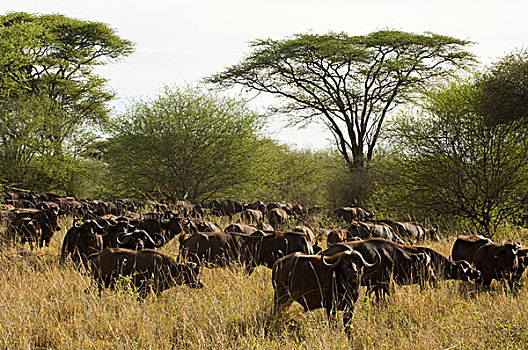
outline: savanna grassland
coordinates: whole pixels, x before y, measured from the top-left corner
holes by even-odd
[[[378,303],[367,298],[363,292],[357,303],[353,319],[354,332],[348,340],[339,320],[337,325],[328,324],[323,309],[305,313],[297,303],[281,316],[272,316],[273,292],[270,269],[259,267],[249,278],[240,267],[227,268],[201,269],[201,276],[206,288],[196,290],[183,285],[167,290],[158,298],[152,295],[143,302],[138,302],[137,297],[124,280],[119,291],[104,290],[100,298],[96,287],[88,274],[75,268],[71,263],[59,264],[60,248],[65,229],[52,238],[50,246],[34,252],[7,245],[1,246],[0,263],[0,347],[4,349],[175,349],[183,348],[204,349],[277,349],[281,348],[344,349],[507,349],[528,348],[528,289],[525,275],[521,281],[524,285],[514,294],[504,290],[500,284],[493,282],[491,291],[476,293],[474,285],[455,281],[441,281],[437,287],[393,286],[391,296],[384,302]],[[451,237],[437,242],[426,241],[424,245],[433,247],[448,255],[455,238]],[[178,242],[172,241],[162,248],[163,252],[176,257]],[[526,243],[526,231],[495,238],[507,238]],[[65,228],[72,220],[63,219]]]

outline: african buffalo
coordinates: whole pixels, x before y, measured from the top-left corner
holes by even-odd
[[[333,229],[335,230],[330,230],[327,235],[327,246],[329,247],[338,243],[349,241],[353,241],[362,240],[360,237],[356,237],[350,236],[350,235],[347,229]]]
[[[294,232],[298,232],[303,234],[309,239],[310,243],[314,246],[317,244],[317,240],[314,232],[313,231],[313,230],[306,226],[299,226],[301,225],[294,227],[292,231]]]
[[[185,217],[197,217],[202,215],[203,214],[201,205],[197,204],[194,204],[188,201],[182,200],[178,201],[176,201],[169,206],[178,213],[184,216]]]
[[[156,233],[152,236],[144,230],[137,229],[131,232],[124,232],[120,233],[116,236],[116,240],[118,247],[123,248],[139,250],[142,249],[153,249],[162,247],[166,242],[165,238],[162,234]]]
[[[224,230],[224,232],[236,232],[245,234],[250,235],[254,233],[259,230],[256,226],[237,223],[236,224],[232,224],[227,226]]]
[[[79,225],[76,220],[74,220],[73,225],[67,232],[63,240],[61,251],[60,263],[63,263],[67,256],[71,255],[73,261],[76,263],[82,262],[87,268],[87,257],[93,254],[100,252],[104,248],[103,241],[104,227],[100,226],[98,222],[94,220],[88,220]]]
[[[368,286],[368,294],[375,293],[378,300],[384,296],[389,294],[389,285],[391,280],[400,285],[404,285],[418,283],[423,286],[426,282],[433,283],[436,279],[434,271],[430,263],[431,259],[426,252],[418,252],[410,246],[403,245],[381,238],[371,238],[366,240],[351,242],[339,243],[325,250],[322,254],[330,256],[351,249],[360,253],[366,260],[373,261],[377,255],[381,256],[381,262],[379,268],[372,274],[362,280],[362,285]]]
[[[227,266],[239,260],[246,268],[246,270],[250,275],[256,266],[263,265],[271,268],[274,262],[279,258],[296,251],[313,254],[313,248],[307,238],[302,234],[294,232],[284,232],[280,233],[252,235],[250,236],[244,234],[233,232],[202,232],[194,235],[182,241],[180,245],[180,256],[191,261],[200,262],[217,266]]]
[[[465,260],[469,262],[473,262],[473,256],[477,249],[488,243],[493,242],[489,239],[479,235],[459,235],[455,241],[453,246],[451,256],[453,260]]]
[[[191,220],[173,215],[173,212],[167,212],[162,215],[155,214],[140,218],[138,227],[136,229],[145,230],[151,237],[160,234],[165,238],[165,242],[168,242],[178,235],[179,235],[186,231],[187,232],[191,231]]]
[[[129,232],[135,230],[139,224],[140,221],[136,219],[131,219],[127,217],[122,216],[118,216],[111,214],[106,215],[102,216],[95,219],[100,226],[104,228],[102,236],[103,240],[103,247],[105,248],[118,247],[119,245],[116,239],[117,236],[123,232]]]
[[[256,225],[256,226],[259,230],[268,231],[275,231],[274,227],[271,225],[264,222],[261,222]]]
[[[279,259],[274,263],[272,271],[272,280],[274,291],[274,311],[278,312],[286,308],[295,301],[302,305],[306,311],[321,308],[325,308],[329,320],[334,319],[337,310],[344,310],[343,321],[346,330],[348,331],[355,303],[359,297],[362,276],[368,276],[377,270],[382,259],[378,256],[374,263],[368,263],[358,251],[347,250],[328,257],[313,255],[308,255],[296,252]]]
[[[276,227],[282,225],[289,217],[289,215],[284,209],[280,208],[274,208],[270,210],[269,210],[267,215],[269,221],[271,225]]]
[[[334,210],[334,214],[337,218],[341,218],[348,224],[352,223],[352,221],[361,221],[367,219],[373,219],[373,213],[359,207],[339,207]]]
[[[120,248],[108,248],[97,254],[90,257],[92,271],[94,279],[97,281],[100,294],[103,287],[111,287],[115,286],[116,280],[119,276],[131,276],[133,284],[137,289],[141,299],[145,298],[151,290],[157,294],[175,285],[179,285],[186,284],[192,287],[196,287],[200,288],[204,286],[199,277],[199,266],[194,263],[179,264],[169,257],[155,250],[148,249],[140,250],[132,250]]]
[[[292,215],[293,213],[293,204],[289,201],[282,201],[278,202],[271,202],[267,204],[267,210],[268,212],[275,208],[283,209],[288,215]]]
[[[257,201],[249,204],[244,205],[244,209],[252,209],[261,211],[264,214],[266,214],[268,210],[267,211],[267,207],[265,203],[261,201]]]
[[[430,263],[436,277],[438,278],[460,280],[468,282],[480,278],[481,273],[476,269],[466,260],[461,260],[453,261],[432,248],[426,247],[406,246],[408,250],[417,253],[426,253],[431,259]]]
[[[21,244],[28,242],[32,250],[33,248],[33,242],[37,242],[41,246],[40,242],[42,235],[42,231],[38,221],[32,218],[28,217],[21,217],[12,223],[13,227],[16,227],[16,235],[19,239]]]
[[[419,241],[423,241],[425,239],[438,240],[438,236],[436,227],[431,228],[427,228],[422,224],[414,222],[399,222],[405,228],[405,233],[403,237]]]
[[[243,211],[243,205],[236,201],[231,199],[225,200],[214,200],[207,205],[207,208],[211,210],[211,214],[219,216],[223,216],[228,215],[231,221],[234,215]]]
[[[36,231],[37,236],[19,236],[22,242],[22,243],[27,242],[32,246],[35,241],[41,248],[44,244],[49,247],[49,243],[55,232],[61,230],[58,221],[58,211],[54,208],[50,208],[46,206],[42,206],[42,209],[17,209],[14,214],[13,221],[10,223],[9,228],[14,237],[18,236],[19,225],[22,221],[27,222],[27,217],[37,222],[40,230]],[[32,225],[36,227],[38,225],[34,224]]]
[[[517,256],[517,252],[520,247],[518,245],[509,243],[501,245],[496,243],[487,243],[476,250],[473,256],[473,260],[477,269],[481,271],[482,275],[480,279],[476,281],[479,285],[481,283],[485,288],[489,288],[492,280],[495,279],[499,281],[502,280],[507,280],[511,290],[514,286],[514,276],[519,268],[519,260]]]
[[[263,214],[260,210],[252,209],[245,209],[241,214],[241,221],[243,221],[247,223],[254,223],[256,224],[263,221]]]
[[[422,241],[427,238],[434,240],[438,240],[436,228],[432,228],[428,229],[422,224],[414,222],[401,222],[389,220],[385,219],[386,220],[378,220],[374,222],[385,224],[389,226],[398,234],[400,238],[409,240]]]
[[[370,222],[361,222],[353,221],[348,228],[348,233],[347,238],[352,237],[358,237],[363,239],[368,238],[375,237],[384,238],[392,241],[398,243],[403,244],[403,241],[390,226],[382,223]]]
[[[528,266],[528,248],[523,248],[525,249],[520,249],[517,251],[518,265],[518,269],[514,272],[513,277],[513,281],[518,282],[522,276],[522,275]]]

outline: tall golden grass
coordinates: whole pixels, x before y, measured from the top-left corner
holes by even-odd
[[[419,286],[394,286],[390,298],[380,303],[369,299],[363,294],[357,302],[353,320],[353,333],[348,339],[340,324],[329,324],[322,309],[305,313],[297,303],[281,316],[272,316],[273,292],[270,269],[259,267],[252,276],[247,276],[240,267],[226,268],[202,269],[202,279],[206,285],[203,290],[180,286],[167,290],[159,297],[151,296],[141,303],[130,289],[122,288],[117,291],[105,290],[100,297],[91,277],[69,264],[59,265],[58,258],[64,231],[52,239],[51,246],[34,252],[6,246],[0,247],[0,348],[5,349],[293,349],[507,349],[528,348],[528,288],[523,285],[516,294],[510,293],[494,282],[491,291],[476,293],[474,285],[455,281],[445,281],[422,290]],[[440,242],[425,242],[448,255],[454,239],[447,239]],[[177,253],[177,242],[172,242],[161,250],[174,257]],[[518,233],[514,238],[523,238]]]

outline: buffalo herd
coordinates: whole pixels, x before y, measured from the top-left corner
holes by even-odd
[[[339,207],[332,213],[346,228],[315,228],[307,226],[314,213],[321,213],[321,207],[307,208],[287,201],[270,203],[258,202],[245,204],[232,200],[215,200],[207,204],[193,204],[185,200],[170,204],[130,198],[113,201],[79,200],[73,197],[61,197],[51,193],[37,194],[15,191],[4,196],[0,218],[4,222],[5,232],[0,236],[4,240],[21,244],[28,243],[31,249],[48,245],[55,232],[61,230],[59,219],[65,215],[73,219],[73,224],[67,230],[62,243],[60,263],[70,259],[80,268],[90,271],[99,288],[116,287],[120,276],[128,276],[140,299],[146,298],[151,291],[157,294],[175,285],[187,285],[198,288],[204,287],[199,275],[200,267],[242,266],[249,275],[260,265],[271,269],[274,292],[274,312],[280,312],[295,301],[308,310],[324,308],[329,318],[333,319],[337,311],[344,311],[343,322],[348,331],[353,310],[362,286],[378,300],[389,297],[391,283],[398,285],[436,285],[439,280],[450,279],[468,282],[474,280],[479,290],[489,289],[492,279],[505,283],[511,291],[515,290],[528,263],[528,250],[515,243],[498,243],[478,235],[458,236],[448,257],[433,249],[415,244],[428,240],[440,240],[437,226],[428,227],[422,223],[374,219],[374,212],[358,207]],[[180,248],[175,259],[157,250],[175,238]],[[229,223],[223,230],[215,220],[220,217],[229,217]],[[304,223],[293,228],[291,223]]]

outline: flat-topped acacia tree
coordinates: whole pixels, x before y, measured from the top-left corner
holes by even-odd
[[[251,51],[241,62],[205,79],[221,88],[241,87],[245,90],[268,93],[282,98],[283,103],[272,108],[273,112],[289,114],[293,122],[305,123],[317,120],[322,121],[334,136],[337,148],[346,162],[351,172],[364,168],[371,159],[388,113],[399,105],[415,97],[425,88],[474,61],[473,55],[463,49],[472,42],[432,33],[417,34],[391,30],[381,30],[362,36],[351,36],[345,33],[308,34],[297,34],[281,40],[256,40],[250,43]]]

